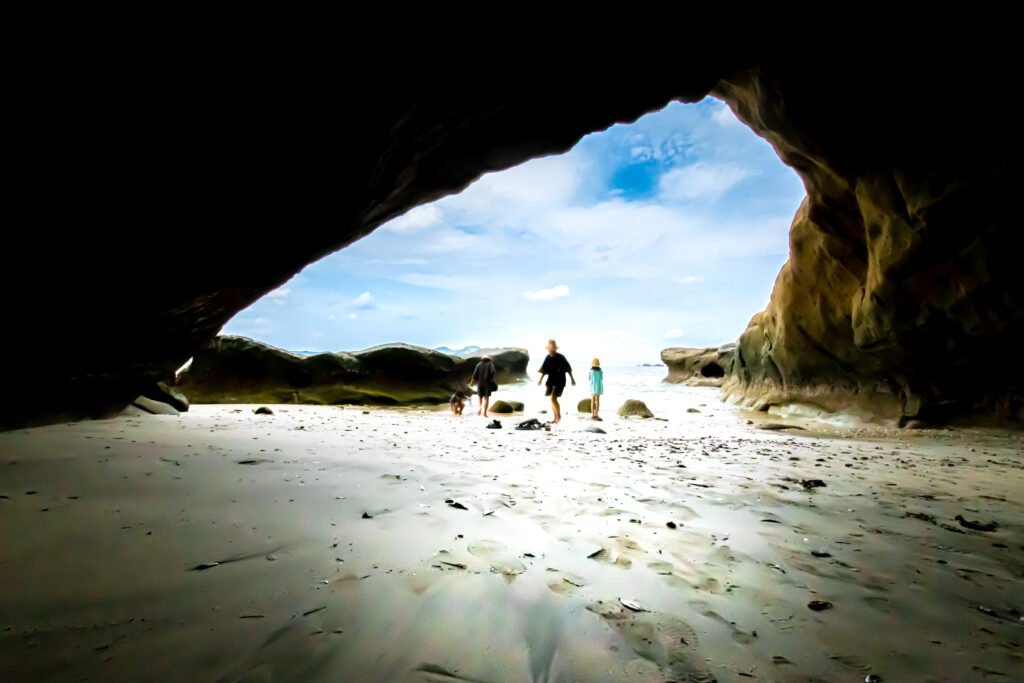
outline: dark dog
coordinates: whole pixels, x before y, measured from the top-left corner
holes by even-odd
[[[452,414],[462,416],[465,404],[468,397],[464,391],[457,391],[452,396],[449,403]]]

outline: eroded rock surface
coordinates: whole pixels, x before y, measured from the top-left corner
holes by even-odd
[[[668,374],[664,381],[672,383],[683,383],[694,386],[722,386],[727,376],[731,373],[735,354],[735,345],[730,344],[715,348],[697,348],[675,347],[664,349],[661,353],[662,362],[668,367]]]
[[[834,83],[821,84],[820,74],[767,66],[747,70],[724,79],[715,90],[750,127],[767,139],[803,179],[808,193],[793,222],[790,235],[790,257],[777,278],[768,308],[754,317],[739,340],[734,375],[726,384],[732,398],[754,406],[798,402],[831,410],[852,409],[883,418],[943,420],[962,416],[1019,417],[1024,403],[1024,364],[996,360],[1018,358],[1024,338],[1024,280],[1019,264],[1019,218],[1011,211],[1010,152],[1002,137],[1011,128],[1008,109],[995,102],[983,116],[974,101],[951,94],[968,90],[981,93],[998,71],[978,74],[967,62],[948,63],[941,59],[916,69],[908,80],[901,67],[834,70]]]

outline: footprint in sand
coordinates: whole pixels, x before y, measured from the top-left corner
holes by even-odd
[[[506,546],[496,541],[485,539],[469,544],[468,551],[475,556],[488,562],[492,571],[510,576],[521,574],[525,572],[526,568]]]
[[[745,645],[753,642],[755,637],[752,633],[741,630],[733,623],[718,613],[711,609],[710,605],[703,601],[688,601],[689,606],[705,617],[715,621],[726,627],[729,631],[734,641]]]
[[[661,668],[663,674],[670,680],[685,683],[712,683],[715,679],[713,675],[702,668],[697,662],[696,648],[698,639],[692,627],[683,620],[668,614],[656,612],[634,612],[624,608],[618,601],[605,601],[601,600],[587,608],[603,618],[612,626],[638,656],[652,662]]]
[[[575,574],[551,567],[547,569],[548,575],[546,580],[546,584],[551,591],[560,595],[571,595],[576,593],[578,589],[586,585],[585,579]]]

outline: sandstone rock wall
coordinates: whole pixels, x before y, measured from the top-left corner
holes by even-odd
[[[1010,153],[1004,137],[1009,128],[1008,112],[997,105],[979,112],[977,100],[953,96],[969,81],[988,84],[990,75],[970,74],[964,65],[940,60],[912,72],[836,69],[837,83],[815,91],[814,74],[769,67],[751,69],[723,80],[716,89],[739,117],[769,141],[803,179],[808,193],[791,226],[789,259],[778,276],[768,308],[754,317],[739,341],[734,375],[725,387],[732,398],[757,407],[796,401],[832,410],[853,408],[876,417],[904,420],[914,417],[938,421],[973,416],[1012,418],[1020,415],[1024,397],[1024,366],[1017,360],[1024,338],[1024,282],[1020,260],[1019,219],[1011,213]]]
[[[726,379],[732,372],[736,346],[731,344],[716,348],[695,348],[675,347],[664,349],[661,353],[662,362],[668,367],[668,375],[664,380],[671,383],[683,383],[693,386],[706,386],[715,387],[722,386]]]

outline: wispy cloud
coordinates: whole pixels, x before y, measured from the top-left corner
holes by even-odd
[[[678,328],[674,328],[667,330],[664,334],[664,339],[677,339],[683,337],[684,333],[682,329]]]
[[[386,225],[386,229],[398,232],[416,232],[438,224],[442,221],[442,211],[435,203],[416,207],[399,217],[391,221]]]
[[[271,291],[265,296],[273,303],[280,306],[285,305],[291,292],[291,288],[283,287]]]
[[[544,301],[567,297],[570,293],[569,287],[565,285],[558,285],[547,289],[531,290],[523,292],[523,298],[528,300],[539,301]]]
[[[688,275],[681,278],[677,281],[681,284],[693,284],[700,283],[704,281],[704,277],[699,275]]]
[[[696,200],[715,201],[733,187],[751,175],[751,170],[732,163],[717,163],[698,162],[691,165],[673,169],[661,176],[658,185],[660,198],[665,201]]]
[[[443,275],[420,273],[407,273],[399,275],[396,279],[401,282],[423,288],[446,290],[461,290],[470,288],[479,283],[472,278],[467,276],[455,275]]]
[[[353,299],[352,303],[357,309],[364,310],[368,310],[375,307],[375,300],[371,292],[365,291],[354,299]]]
[[[728,105],[722,103],[713,109],[710,119],[721,126],[735,126],[739,127],[743,125],[736,117]]]

